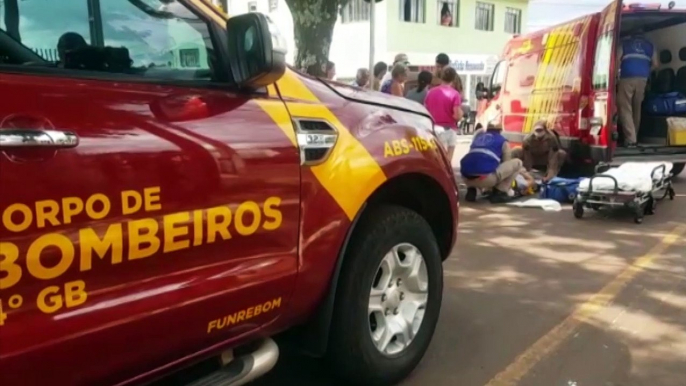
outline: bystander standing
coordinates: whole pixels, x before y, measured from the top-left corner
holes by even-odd
[[[419,103],[424,104],[425,99],[428,92],[429,86],[431,84],[433,76],[431,72],[427,71],[423,71],[418,74],[417,83],[417,87],[414,88],[408,91],[406,97]]]

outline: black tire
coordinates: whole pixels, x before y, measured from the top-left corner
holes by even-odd
[[[673,166],[672,171],[672,175],[675,176],[679,175],[684,169],[684,168],[686,165],[686,163],[674,163]]]
[[[574,216],[576,219],[580,219],[583,217],[584,213],[584,207],[582,203],[578,201],[574,201],[573,206],[573,210]]]
[[[407,377],[422,359],[432,339],[439,316],[442,298],[443,282],[442,260],[436,239],[428,223],[418,214],[400,206],[381,206],[366,216],[360,228],[356,230],[345,258],[339,281],[328,347],[327,358],[332,370],[349,385],[380,386],[392,385]],[[401,243],[409,243],[419,249],[424,257],[428,276],[428,299],[423,320],[416,335],[407,348],[393,356],[386,356],[376,348],[371,338],[368,312],[369,294],[382,259],[392,248]]]

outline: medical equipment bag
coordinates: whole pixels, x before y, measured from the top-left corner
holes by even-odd
[[[671,92],[669,93],[652,95],[646,99],[644,108],[648,114],[655,116],[665,116],[686,115],[686,96],[679,92]]]
[[[546,183],[542,184],[541,183],[539,197],[543,199],[551,199],[563,203],[569,203],[573,202],[576,196],[581,178],[575,179],[571,179],[556,177]]]

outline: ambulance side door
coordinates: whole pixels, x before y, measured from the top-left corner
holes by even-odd
[[[97,8],[86,2],[19,2],[20,37],[0,66],[0,199],[0,369],[0,385],[89,385],[118,384],[192,355],[245,336],[276,319],[286,307],[296,279],[300,191],[300,160],[289,115],[282,101],[265,90],[252,93],[238,92],[227,82],[221,60],[223,40],[216,27],[188,6],[177,4],[174,17],[157,18],[138,9],[133,2],[100,0]],[[71,70],[52,65],[50,50],[67,31],[81,34],[89,45],[127,48],[134,66],[124,73]],[[69,11],[69,27],[50,20]],[[91,34],[92,19],[104,26],[100,34]],[[165,2],[148,0],[157,10]]]
[[[617,66],[616,47],[616,42],[619,35],[619,25],[622,8],[622,0],[615,0],[601,12],[596,34],[592,80],[592,97],[593,115],[590,126],[591,133],[595,137],[596,147],[605,150],[606,157],[605,161],[611,161],[618,137],[617,129],[616,86],[616,70]]]

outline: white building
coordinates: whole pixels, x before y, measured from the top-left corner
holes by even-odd
[[[505,44],[512,36],[523,32],[521,28],[527,24],[528,0],[385,0],[375,6],[375,61],[384,61],[390,64],[397,53],[407,53],[412,66],[429,67],[434,65],[436,55],[441,52],[448,54],[461,77],[466,90],[472,95],[477,82],[482,81],[486,82]],[[358,68],[367,67],[369,62],[369,4],[362,0],[350,0],[346,7],[340,10],[339,19],[335,26],[329,59],[336,63],[338,79],[353,79]],[[269,14],[288,42],[290,63],[295,53],[292,16],[284,0],[212,0],[218,3],[231,15],[254,11]]]

